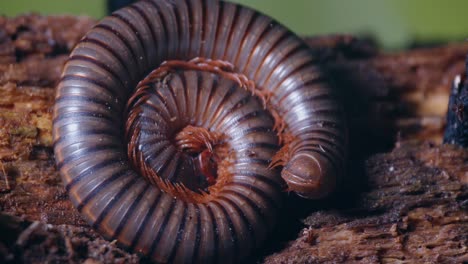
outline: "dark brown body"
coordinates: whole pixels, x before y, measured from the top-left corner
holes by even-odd
[[[290,189],[305,197],[322,197],[332,191],[343,171],[346,148],[346,139],[343,112],[309,50],[299,38],[269,18],[244,7],[222,2],[205,0],[167,1],[139,1],[105,18],[88,33],[72,52],[58,87],[54,112],[54,133],[56,161],[71,199],[87,220],[107,238],[116,239],[124,246],[151,256],[156,262],[237,262],[251,254],[253,249],[260,246],[273,226],[281,205],[283,181],[277,170],[269,168],[272,159],[284,167],[281,175]],[[143,156],[135,155],[157,174],[176,183],[178,169],[185,163],[177,149],[170,142],[173,133],[188,125],[197,126],[226,135],[225,144],[230,147],[229,162],[218,164],[218,169],[228,170],[229,177],[217,186],[216,193],[206,200],[198,203],[161,190],[160,186],[141,176],[127,155],[128,145],[125,129],[126,105],[139,81],[164,61],[175,60],[190,60],[196,57],[232,62],[234,70],[255,83],[256,89],[270,95],[267,105],[231,80],[227,80],[212,73],[182,71],[153,91],[160,94],[159,104],[147,111],[138,110],[149,118],[135,123],[155,123],[155,127],[147,130],[146,136],[161,133],[165,136],[139,137],[133,143]],[[278,150],[277,115],[281,120],[287,140],[280,153],[274,158]],[[165,140],[169,143],[161,147]]]

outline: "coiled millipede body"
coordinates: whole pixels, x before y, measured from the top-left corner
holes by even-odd
[[[305,44],[296,36],[273,20],[248,8],[229,3],[207,0],[148,0],[138,2],[103,19],[77,44],[70,56],[57,89],[53,128],[56,162],[71,200],[89,223],[108,239],[116,239],[121,245],[149,256],[157,262],[238,262],[251,254],[253,249],[260,247],[274,223],[282,204],[284,191],[293,191],[306,198],[320,198],[331,192],[342,174],[346,152],[346,130],[341,106],[337,102],[336,95]]]

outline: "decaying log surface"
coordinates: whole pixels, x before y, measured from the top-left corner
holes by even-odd
[[[266,258],[265,263],[334,263],[338,262],[349,263],[355,262],[376,263],[460,263],[468,260],[467,242],[468,238],[468,151],[452,146],[436,146],[426,143],[419,146],[407,145],[398,147],[389,153],[375,155],[366,161],[365,173],[368,178],[368,190],[362,193],[348,208],[326,209],[311,213],[304,221],[306,228],[300,233],[298,238],[281,251]]]
[[[468,260],[468,151],[451,146],[440,146],[451,83],[454,76],[463,72],[468,43],[454,44],[436,48],[420,49],[390,54],[381,52],[371,43],[347,35],[307,39],[342,93],[350,122],[351,159],[347,184],[333,199],[317,202],[303,201],[291,195],[282,219],[265,250],[254,261],[270,263],[322,263],[359,262],[372,263],[385,262],[414,263],[435,262],[458,263]],[[13,18],[0,17],[0,262],[17,262],[36,263],[45,262],[128,263],[147,262],[143,257],[120,250],[114,242],[105,241],[88,226],[69,202],[54,166],[51,135],[51,113],[54,97],[54,88],[60,77],[61,69],[71,48],[95,22],[87,17],[42,17],[35,14]]]

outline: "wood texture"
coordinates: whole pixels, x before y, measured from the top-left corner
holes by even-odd
[[[441,47],[404,51],[390,54],[381,52],[371,43],[348,36],[332,36],[309,39],[308,43],[313,47],[343,93],[351,126],[351,157],[349,185],[333,199],[317,202],[302,201],[291,195],[281,220],[267,247],[253,260],[269,263],[325,263],[356,262],[373,263],[397,261],[411,263],[423,262],[458,263],[468,260],[468,151],[450,146],[440,146],[450,88],[454,76],[463,72],[468,43],[452,44]],[[68,200],[53,162],[51,131],[51,111],[54,95],[54,87],[60,76],[61,69],[69,51],[95,21],[81,17],[45,17],[29,15],[15,18],[0,18],[0,181],[0,232],[5,235],[0,238],[0,261],[37,263],[46,261],[101,263],[126,262],[135,263],[147,260],[119,249],[114,243],[103,240],[87,226]]]

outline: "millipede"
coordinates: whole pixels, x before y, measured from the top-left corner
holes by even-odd
[[[160,263],[234,263],[245,259],[260,247],[272,229],[283,205],[286,192],[294,192],[305,198],[322,198],[333,192],[343,176],[347,149],[346,125],[343,108],[330,80],[308,47],[301,39],[274,20],[249,8],[231,3],[213,0],[142,0],[117,11],[97,23],[76,45],[64,67],[55,98],[53,129],[55,159],[69,197],[86,220],[107,239],[114,240],[127,249],[141,253]]]

